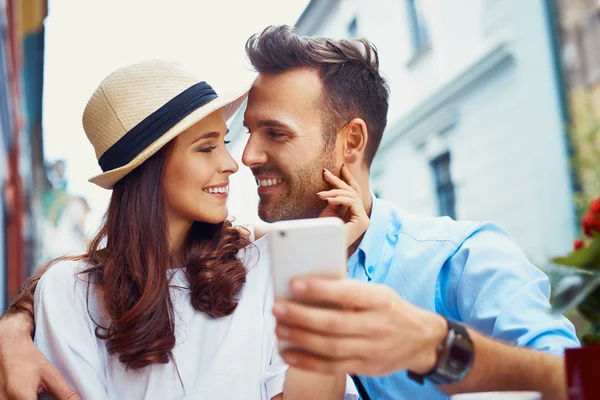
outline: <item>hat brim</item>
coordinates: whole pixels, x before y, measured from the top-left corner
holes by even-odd
[[[136,156],[132,161],[125,165],[90,178],[88,181],[106,189],[112,189],[113,185],[140,165],[181,133],[204,118],[217,110],[222,109],[225,120],[231,118],[244,102],[248,94],[249,87],[240,90],[220,95],[188,115],[180,121],[154,142]]]

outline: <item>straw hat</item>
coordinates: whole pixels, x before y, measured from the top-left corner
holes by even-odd
[[[245,99],[249,88],[218,96],[208,83],[200,81],[178,64],[163,60],[147,60],[117,70],[104,79],[89,100],[83,114],[83,126],[87,136],[93,146],[103,173],[91,178],[89,181],[109,190],[118,181],[154,154],[179,134],[216,110],[221,109],[226,120],[233,116]]]

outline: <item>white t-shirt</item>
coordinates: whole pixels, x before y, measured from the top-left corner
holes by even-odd
[[[126,370],[123,364],[108,354],[105,341],[94,336],[96,326],[86,309],[87,275],[74,275],[86,267],[85,263],[68,261],[56,264],[41,278],[35,292],[35,344],[60,371],[83,399],[230,399],[267,400],[282,392],[287,366],[278,354],[275,334],[275,321],[271,311],[273,302],[272,282],[268,259],[266,239],[262,238],[239,254],[248,269],[247,279],[237,308],[232,315],[215,319],[195,310],[190,303],[184,269],[172,269],[171,296],[176,317],[176,346],[172,352],[183,382],[183,388],[173,364],[153,364],[140,370]],[[106,322],[100,315],[95,296],[89,296],[89,310],[95,321]],[[347,398],[356,398],[354,384],[349,380]]]

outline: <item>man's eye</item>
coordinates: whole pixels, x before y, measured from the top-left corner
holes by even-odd
[[[281,136],[285,136],[284,134],[276,131],[270,130],[267,131],[268,135],[274,138],[281,137]]]

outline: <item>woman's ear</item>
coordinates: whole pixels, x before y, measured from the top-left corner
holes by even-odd
[[[349,164],[354,164],[362,162],[368,138],[368,133],[365,121],[359,118],[355,118],[348,123],[342,130],[343,146],[343,154],[344,163]]]

